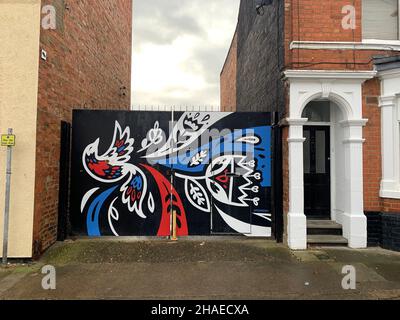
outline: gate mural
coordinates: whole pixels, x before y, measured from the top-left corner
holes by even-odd
[[[221,234],[239,234],[268,237],[272,236],[271,183],[271,113],[175,112],[74,111],[73,122],[71,206],[71,227],[76,234],[94,236],[170,236],[171,210],[177,211],[177,232],[178,236]]]

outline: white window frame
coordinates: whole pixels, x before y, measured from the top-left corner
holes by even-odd
[[[396,45],[400,45],[400,0],[398,0],[398,11],[397,15],[398,25],[398,29],[397,40],[392,40],[372,39],[364,39],[364,35],[362,33],[362,43],[369,45],[391,45],[389,44]],[[361,14],[361,23],[363,23],[363,19]]]
[[[400,86],[398,85],[400,82],[400,68],[394,70],[384,71],[379,74],[381,81],[381,87],[382,95],[380,99],[381,117],[381,140],[382,148],[381,152],[382,158],[382,176],[380,192],[380,197],[385,198],[400,199]]]

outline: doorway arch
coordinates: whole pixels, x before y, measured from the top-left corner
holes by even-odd
[[[375,73],[366,71],[358,71],[354,72],[342,71],[307,70],[287,70],[285,74],[289,84],[289,93],[288,116],[286,122],[289,128],[288,137],[288,192],[287,241],[290,248],[295,249],[307,249],[307,220],[304,208],[304,144],[306,139],[304,135],[304,127],[312,123],[307,116],[307,107],[315,101],[328,101],[336,106],[330,110],[335,110],[334,115],[330,120],[330,129],[335,132],[330,136],[335,139],[331,147],[336,151],[335,155],[340,161],[335,160],[334,172],[331,172],[331,177],[337,181],[331,183],[334,187],[331,193],[331,218],[343,226],[343,236],[347,239],[349,247],[356,248],[365,248],[367,244],[367,237],[366,218],[364,214],[363,199],[363,142],[362,131],[367,122],[362,116],[362,83],[374,77]],[[337,157],[339,151],[340,157]]]

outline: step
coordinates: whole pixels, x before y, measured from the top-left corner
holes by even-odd
[[[338,229],[342,229],[342,226],[336,222],[335,221],[327,220],[307,220],[307,227],[310,228],[319,228]]]
[[[334,245],[347,245],[348,243],[347,238],[346,240],[343,236],[333,235],[308,235],[307,238],[307,243],[314,246],[317,245],[325,246]]]
[[[307,220],[307,234],[310,235],[336,235],[341,236],[342,234],[342,226],[339,224],[333,221],[327,220]]]

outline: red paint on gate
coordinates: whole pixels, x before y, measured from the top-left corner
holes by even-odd
[[[151,173],[155,180],[159,189],[161,198],[162,206],[162,214],[161,221],[157,235],[158,236],[170,236],[170,207],[172,206],[173,210],[176,210],[177,214],[177,233],[178,236],[188,236],[188,228],[185,210],[182,202],[176,190],[166,178],[160,173],[156,170],[150,166],[146,165],[140,165]]]

